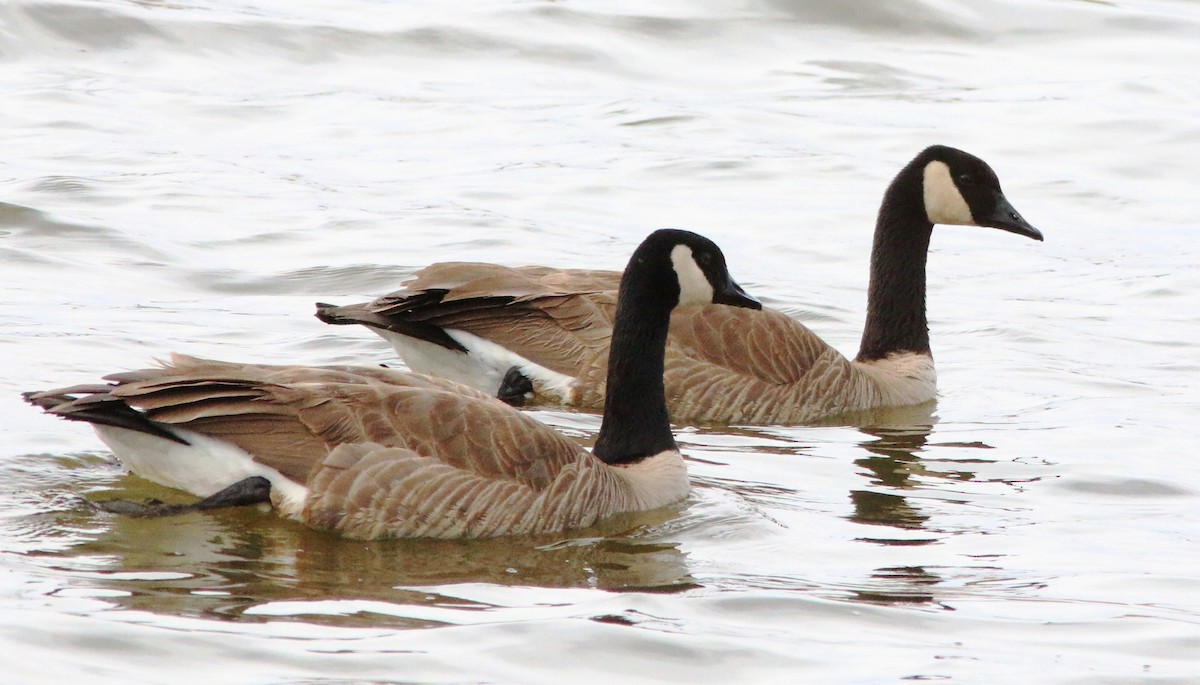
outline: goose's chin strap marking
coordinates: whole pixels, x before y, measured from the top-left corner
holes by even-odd
[[[260,476],[252,476],[237,482],[197,502],[189,504],[167,504],[157,500],[140,503],[123,500],[110,500],[97,503],[98,508],[104,511],[133,517],[144,518],[176,515],[194,511],[200,511],[231,507],[271,503],[271,484],[268,479]]]
[[[672,265],[676,273],[680,290],[678,306],[709,304],[713,302],[714,289],[708,278],[696,262],[693,250],[687,245],[681,244],[674,247],[670,254]]]
[[[977,226],[970,209],[961,192],[952,179],[950,168],[944,161],[932,161],[925,166],[923,178],[923,195],[926,214],[930,223],[935,224]]]

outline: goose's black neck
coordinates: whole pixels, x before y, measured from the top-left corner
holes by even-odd
[[[609,355],[604,415],[593,454],[608,464],[628,464],[676,447],[671,430],[664,392],[664,357],[671,312],[679,299],[679,285],[667,255],[642,254],[640,250],[632,258],[621,281]]]
[[[919,157],[898,174],[886,191],[878,216],[871,258],[866,324],[857,358],[858,362],[878,360],[896,352],[930,353],[928,326],[926,315],[926,262],[932,227],[925,210],[923,181],[924,161]]]

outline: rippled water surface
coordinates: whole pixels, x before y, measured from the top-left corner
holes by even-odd
[[[5,683],[562,683],[867,683],[929,680],[962,683],[1200,683],[1200,295],[1196,186],[1200,143],[1200,6],[1189,0],[896,0],[884,3],[785,0],[428,2],[15,0],[0,4],[0,429],[0,623]],[[646,231],[666,225],[696,229],[721,243],[741,284],[853,354],[861,329],[873,215],[886,182],[928,143],[955,144],[990,161],[1015,206],[1048,236],[1044,244],[979,229],[937,227],[929,267],[929,312],[942,392],[936,408],[881,417],[872,427],[680,428],[695,487],[687,503],[575,535],[493,542],[347,542],[250,510],[135,521],[98,512],[89,502],[103,497],[182,497],[123,473],[87,427],[39,416],[17,392],[92,380],[174,350],[234,360],[315,363],[395,361],[370,332],[323,326],[310,315],[312,301],[352,302],[390,290],[421,264],[450,259],[618,268]],[[595,416],[539,409],[538,417],[584,438],[599,427]]]

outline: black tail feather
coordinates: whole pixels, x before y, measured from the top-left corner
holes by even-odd
[[[315,316],[324,323],[335,325],[349,325],[356,324],[394,332],[413,338],[426,341],[454,351],[468,353],[467,349],[438,326],[431,324],[414,321],[409,321],[372,312],[364,305],[356,305],[338,306],[325,303],[316,303],[317,308]]]
[[[68,388],[39,392],[26,392],[21,395],[29,403],[39,407],[47,412],[69,420],[82,421],[94,424],[127,429],[151,435],[189,446],[188,441],[176,434],[163,424],[152,421],[143,414],[108,392],[113,388],[108,385],[81,385]]]

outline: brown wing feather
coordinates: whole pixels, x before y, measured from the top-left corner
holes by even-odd
[[[420,269],[402,289],[376,299],[382,303],[390,299],[402,301],[419,294],[442,291],[446,301],[495,297],[510,297],[518,300],[547,295],[568,295],[618,289],[621,273],[616,271],[573,269],[568,270],[537,266],[509,267],[495,264],[471,262],[442,262]]]
[[[638,508],[632,497],[612,472],[580,450],[574,460],[561,466],[544,488],[513,480],[489,478],[423,455],[411,449],[359,443],[339,446],[317,465],[312,476],[302,518],[311,525],[335,530],[346,536],[360,538],[401,537],[470,538],[541,533],[589,526],[616,513]]]
[[[853,408],[844,406],[849,398],[870,398],[874,388],[847,359],[804,326],[781,312],[767,309],[759,311],[713,305],[680,309],[673,313],[666,355],[664,384],[671,417],[677,421],[740,423],[776,423],[805,422]],[[605,368],[598,364],[580,376],[573,403],[583,408],[603,407]]]
[[[559,270],[542,267],[511,268],[492,264],[451,262],[432,265],[419,272],[403,289],[376,299],[364,307],[373,316],[383,320],[400,320],[462,330],[492,341],[542,366],[567,375],[576,375],[582,367],[581,361],[606,355],[616,303],[620,273],[611,271]]]
[[[759,311],[740,308],[717,306],[705,306],[678,310],[672,317],[669,343],[696,358],[727,370],[731,374],[763,381],[769,384],[797,383],[806,377],[820,358],[836,351],[802,324],[778,311],[769,309]]]
[[[745,375],[676,348],[669,352],[665,386],[672,418],[681,421],[758,424],[804,423],[870,406],[870,398],[878,392],[851,363],[831,348],[813,360],[809,371],[797,382],[779,383],[752,375]]]
[[[260,461],[303,483],[314,466],[339,444],[371,442],[390,447],[404,447],[452,467],[489,479],[509,479],[535,489],[546,486],[559,470],[585,453],[580,446],[540,423],[479,392],[446,381],[400,371],[373,368],[242,365],[175,356],[170,364],[154,372],[139,372],[134,381],[119,386],[110,392],[131,406],[145,411],[152,420],[175,425],[233,442]]]
[[[803,422],[865,408],[881,401],[880,389],[851,362],[799,322],[773,309],[753,310],[713,305],[678,309],[673,313],[666,360],[666,392],[672,418],[681,421],[768,423]],[[374,315],[399,318],[465,330],[504,347],[533,362],[576,379],[570,404],[595,411],[603,408],[608,353],[619,273],[608,271],[560,270],[543,267],[512,268],[479,263],[440,263],[423,269],[404,289],[373,301],[369,306]]]

